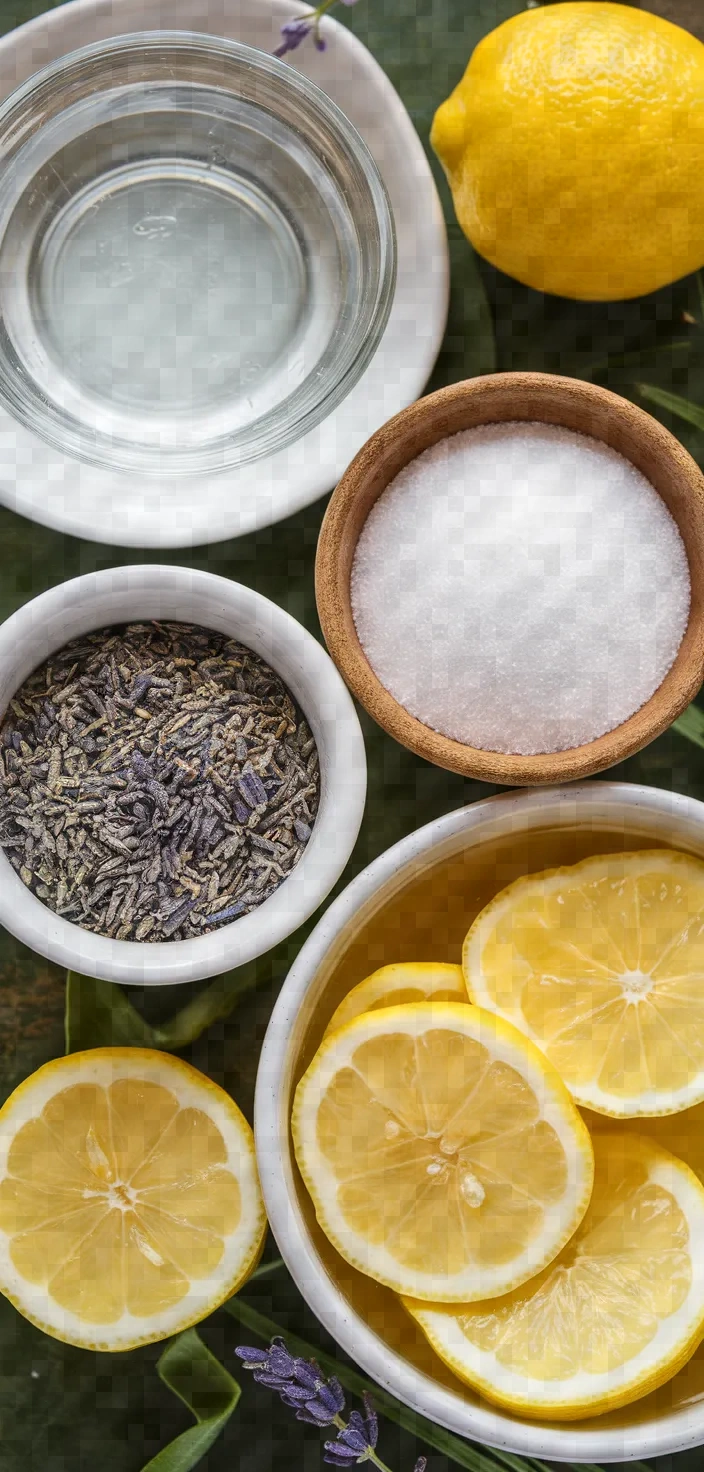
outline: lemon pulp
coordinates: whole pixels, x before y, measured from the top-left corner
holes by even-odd
[[[698,1248],[704,1226],[704,1188],[687,1167],[652,1142],[633,1133],[594,1134],[596,1169],[592,1202],[574,1237],[546,1270],[505,1297],[452,1308],[404,1299],[442,1360],[488,1398],[528,1416],[568,1419],[597,1414],[639,1398],[667,1380],[688,1360],[704,1332],[704,1268]]]
[[[251,1130],[226,1093],[180,1060],[145,1049],[101,1049],[48,1063],[18,1088],[0,1112],[0,1285],[20,1310],[51,1334],[92,1347],[124,1348],[172,1333],[203,1316],[234,1289],[252,1267],[263,1241],[265,1218],[257,1180]]]
[[[415,1296],[454,1301],[501,1292],[535,1273],[560,1250],[586,1209],[592,1182],[592,1153],[588,1134],[561,1081],[536,1049],[522,1036],[496,1018],[468,1005],[430,1002],[366,1013],[325,1040],[297,1089],[291,1126],[297,1158],[323,1230],[345,1259],[380,1282]]]

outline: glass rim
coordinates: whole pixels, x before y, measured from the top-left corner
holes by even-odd
[[[322,88],[279,58],[235,40],[198,31],[170,30],[133,31],[81,46],[41,67],[0,103],[0,163],[9,164],[27,142],[30,131],[34,139],[72,107],[131,86],[159,85],[159,76],[129,78],[129,62],[154,64],[158,72],[176,58],[203,60],[204,75],[183,80],[214,87],[227,82],[228,65],[251,83],[244,96],[304,140],[312,155],[318,150],[305,131],[306,121],[320,123],[343,167],[352,171],[359,184],[357,197],[343,190],[355,233],[357,257],[368,272],[365,288],[354,300],[347,330],[336,329],[322,357],[291,392],[248,423],[197,446],[174,451],[113,435],[104,436],[46,399],[30,376],[14,374],[0,362],[0,394],[10,413],[46,443],[72,458],[104,468],[161,477],[217,473],[265,458],[302,439],[338,408],[368,367],[385,331],[394,298],[396,279],[396,245],[393,212],[378,166],[358,130]],[[208,66],[222,61],[222,76],[206,77]],[[324,159],[325,172],[341,187],[329,156]],[[267,95],[257,96],[257,78],[267,82]],[[372,228],[373,242],[364,239],[364,225]],[[363,221],[357,231],[355,207]],[[372,265],[362,258],[371,249]],[[172,74],[163,81],[179,82]]]

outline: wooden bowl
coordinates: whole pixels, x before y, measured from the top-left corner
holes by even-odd
[[[704,678],[704,476],[680,443],[659,422],[627,400],[591,383],[551,375],[519,372],[489,375],[456,384],[423,398],[395,416],[367,441],[343,476],[330,501],[321,529],[316,560],[316,598],[323,632],[329,651],[348,686],[371,716],[402,745],[440,767],[493,784],[534,785],[583,778],[611,766],[638,751],[671,725],[695,696]],[[678,526],[686,548],[691,580],[691,605],[687,628],[673,666],[651,698],[624,723],[593,741],[561,752],[523,756],[478,749],[441,735],[409,714],[381,684],[366,658],[357,635],[351,609],[350,574],[357,541],[371,507],[404,466],[437,441],[473,426],[504,421],[536,421],[562,426],[593,436],[622,454],[645,475],[664,500]]]

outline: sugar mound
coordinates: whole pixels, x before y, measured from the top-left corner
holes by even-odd
[[[595,439],[554,425],[510,422],[463,431],[436,444],[404,468],[373,507],[360,536],[352,568],[351,591],[354,620],[365,654],[382,684],[416,718],[446,736],[483,749],[524,755],[565,750],[589,741],[621,724],[650,698],[674,662],[689,617],[690,579],[685,548],[674,520],[650,482],[623,457]]]

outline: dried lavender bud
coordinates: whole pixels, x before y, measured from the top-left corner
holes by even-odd
[[[272,1373],[277,1374],[287,1379],[296,1376],[296,1361],[289,1353],[282,1339],[275,1339],[272,1343],[268,1355],[268,1364]]]
[[[30,677],[11,702],[0,727],[0,844],[25,884],[49,907],[86,929],[115,938],[153,942],[192,938],[238,918],[264,902],[298,863],[317,812],[320,788],[317,755],[309,728],[279,677],[254,652],[221,634],[186,624],[156,622],[95,631],[75,639]],[[311,777],[310,751],[317,765]]]
[[[281,1400],[287,1405],[293,1408],[298,1408],[298,1406],[305,1403],[310,1397],[310,1391],[304,1386],[290,1384],[281,1386],[279,1391]]]
[[[370,1395],[364,1391],[362,1399],[363,1399],[367,1438],[369,1443],[372,1447],[376,1447],[378,1436],[378,1419]]]
[[[316,1401],[327,1410],[328,1414],[332,1416],[339,1414],[345,1405],[344,1394],[340,1385],[336,1378],[331,1377],[327,1383],[319,1385],[316,1395]]]
[[[349,1467],[358,1462],[360,1459],[356,1451],[337,1442],[325,1442],[324,1447],[325,1451],[324,1460],[327,1464],[339,1467]]]
[[[323,1383],[325,1378],[319,1366],[314,1362],[296,1358],[294,1373],[297,1381],[308,1388],[311,1395],[315,1394]]]
[[[256,1365],[264,1365],[268,1363],[269,1353],[265,1350],[249,1346],[241,1346],[234,1349],[237,1356],[242,1359],[245,1368],[251,1368]]]

